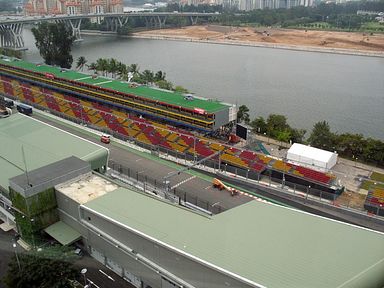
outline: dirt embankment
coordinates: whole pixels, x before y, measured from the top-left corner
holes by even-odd
[[[226,42],[231,41],[231,43],[238,41],[240,43],[247,43],[279,45],[286,45],[300,47],[331,48],[334,49],[348,49],[350,50],[384,52],[384,34],[374,34],[351,32],[316,31],[308,30],[277,29],[242,27],[232,27],[212,25],[206,26],[192,26],[175,29],[167,29],[146,31],[135,33],[138,36],[153,36],[176,39],[188,39],[205,41]]]

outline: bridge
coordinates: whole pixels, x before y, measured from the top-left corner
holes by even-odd
[[[146,23],[147,28],[156,28],[160,29],[164,27],[168,17],[187,17],[194,26],[197,22],[198,18],[206,18],[218,16],[217,13],[172,12],[132,12],[128,13],[108,13],[90,14],[68,15],[33,16],[14,19],[10,19],[0,20],[0,47],[16,50],[24,50],[24,42],[22,32],[25,24],[35,25],[42,22],[64,23],[66,25],[71,29],[72,33],[76,40],[81,39],[80,28],[82,19],[101,18],[105,20],[109,31],[117,32],[119,27],[123,27],[127,23],[129,18],[136,17],[144,18]]]

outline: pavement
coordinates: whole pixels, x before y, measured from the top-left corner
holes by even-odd
[[[75,265],[80,273],[81,270],[85,268],[87,269],[85,276],[88,285],[91,283],[91,288],[134,288],[136,287],[129,283],[121,277],[93,258],[86,253],[82,258],[75,262]],[[81,279],[80,283],[83,284],[85,279]]]

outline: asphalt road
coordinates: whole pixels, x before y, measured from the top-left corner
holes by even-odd
[[[130,169],[130,175],[134,178],[139,177],[139,179],[144,180],[146,175],[148,179],[156,180],[162,186],[163,177],[168,175],[172,172],[177,171],[183,167],[181,166],[158,158],[148,153],[141,152],[114,144],[113,141],[109,144],[101,143],[99,136],[90,135],[66,124],[59,123],[55,120],[35,114],[33,117],[37,119],[71,133],[108,148],[110,151],[110,160]],[[212,187],[211,180],[204,179],[198,176],[192,171],[185,171],[168,179],[170,182],[169,186],[186,192],[189,199],[196,199],[196,197],[202,202],[206,202],[210,205],[216,205],[226,210],[251,201],[251,198],[242,195],[232,196],[226,191],[220,191]]]
[[[74,264],[78,268],[79,272],[84,268],[88,269],[85,276],[87,283],[90,284],[92,288],[135,288],[135,287],[119,276],[102,264],[90,256],[89,255],[85,255]],[[84,279],[82,278],[79,282],[84,285]]]

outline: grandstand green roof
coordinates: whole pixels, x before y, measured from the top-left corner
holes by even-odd
[[[91,164],[92,169],[101,168],[101,166],[106,165],[108,154],[108,150],[105,148],[53,127],[29,117],[16,113],[7,118],[0,118],[0,184],[4,189],[8,190],[8,179],[24,173],[25,169],[22,153],[22,147],[24,150],[26,166],[29,171],[33,170],[66,158],[70,156],[75,156]]]
[[[51,73],[58,77],[94,85],[100,87],[107,88],[126,93],[132,94],[157,101],[164,102],[169,104],[191,109],[198,108],[213,113],[224,109],[228,109],[229,105],[216,101],[205,99],[194,98],[194,100],[186,100],[182,94],[153,88],[146,86],[139,86],[135,88],[129,87],[129,83],[98,76],[95,80],[91,75],[69,70],[64,70],[59,68],[46,65],[35,64],[21,60],[10,59],[8,58],[4,58],[0,59],[0,63],[13,66],[18,67],[37,72],[46,73]]]
[[[314,287],[318,288],[377,287],[384,283],[384,234],[272,204],[252,201],[209,218],[135,192],[120,188],[85,204],[86,207],[150,237],[158,242],[175,248],[181,253],[191,255],[222,269],[269,288],[303,288]]]

